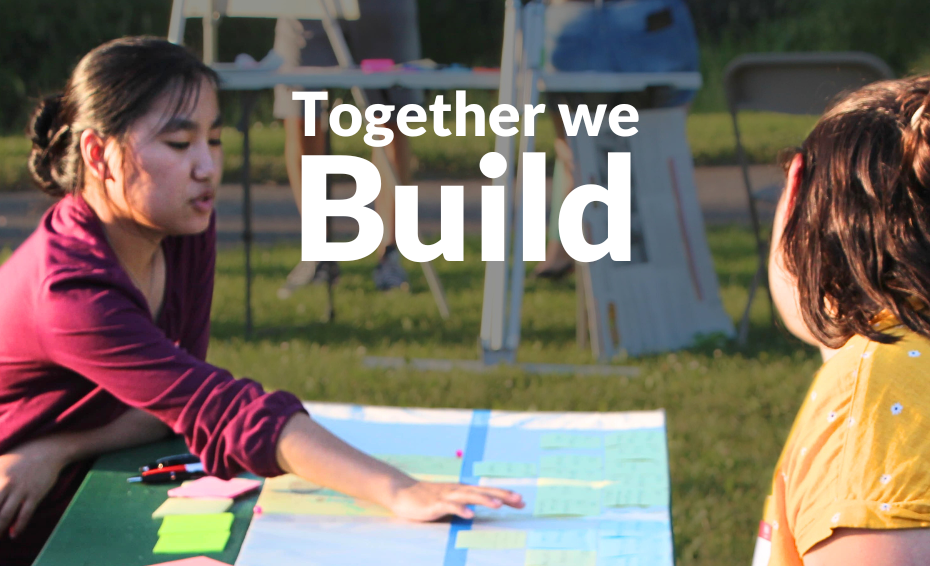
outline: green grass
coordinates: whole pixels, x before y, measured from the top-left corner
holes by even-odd
[[[476,359],[484,272],[477,241],[468,240],[465,263],[435,262],[448,293],[453,315],[451,321],[441,321],[418,266],[408,263],[413,292],[378,293],[371,283],[372,258],[343,265],[344,274],[336,290],[336,322],[322,323],[325,301],[324,288],[312,287],[300,290],[288,301],[279,301],[274,293],[300,255],[297,247],[260,248],[254,255],[256,276],[254,290],[256,337],[245,341],[242,300],[244,283],[241,250],[222,251],[218,261],[210,360],[240,375],[253,377],[269,387],[291,390],[304,399],[403,406],[454,407],[558,411],[619,411],[664,408],[667,414],[677,563],[683,566],[749,563],[762,507],[780,449],[819,359],[819,354],[770,327],[767,302],[758,299],[752,313],[751,343],[742,351],[732,343],[708,341],[693,350],[616,362],[641,367],[640,377],[586,377],[525,375],[507,367],[484,374],[369,369],[362,365],[363,355]],[[573,283],[527,282],[520,362],[595,363],[590,353],[575,346],[575,300]],[[724,306],[734,319],[740,314],[755,265],[751,233],[743,228],[709,228],[709,242],[716,261]]]
[[[254,291],[255,338],[244,340],[243,296],[244,276],[241,249],[222,251],[218,257],[209,360],[241,376],[253,377],[270,388],[289,390],[308,400],[403,406],[479,408],[557,411],[620,411],[664,408],[667,416],[677,565],[708,566],[749,563],[765,496],[769,493],[772,471],[792,421],[819,362],[819,354],[770,326],[767,302],[758,299],[752,309],[751,343],[742,350],[732,342],[707,340],[698,347],[681,352],[616,361],[641,368],[639,377],[528,376],[515,369],[501,368],[483,374],[368,369],[361,362],[365,355],[476,359],[482,297],[483,269],[477,240],[468,239],[464,263],[435,262],[448,294],[453,315],[450,321],[440,320],[418,265],[408,263],[412,292],[377,293],[371,281],[374,258],[342,264],[343,276],[336,290],[336,322],[321,322],[326,299],[324,288],[301,288],[288,301],[277,300],[275,292],[300,256],[297,245],[256,249]],[[519,359],[526,362],[595,363],[590,353],[575,346],[575,298],[572,280],[559,283],[527,281]],[[742,227],[710,227],[708,233],[726,310],[735,320],[741,312],[756,264],[751,233]],[[0,249],[0,263],[10,253]]]
[[[481,156],[494,149],[494,137],[489,133],[484,137],[473,136],[438,138],[429,126],[426,134],[411,141],[415,161],[414,174],[418,177],[434,177],[471,178],[480,177],[478,166]],[[740,120],[748,157],[753,163],[772,163],[780,149],[799,144],[814,124],[815,118],[810,116],[788,116],[760,113],[745,113]],[[692,114],[688,120],[688,137],[697,165],[736,164],[736,159],[731,121],[727,113]],[[257,125],[251,131],[253,181],[287,183],[287,175],[284,160],[284,136],[282,128]],[[23,189],[30,186],[26,164],[30,145],[23,135],[0,137],[0,191]],[[222,135],[225,148],[224,180],[234,182],[240,178],[242,139],[236,130],[227,127]],[[334,153],[371,158],[371,149],[363,142],[363,133],[350,138],[333,137]],[[539,118],[537,126],[536,150],[546,152],[551,163],[553,156],[554,125],[548,115]]]

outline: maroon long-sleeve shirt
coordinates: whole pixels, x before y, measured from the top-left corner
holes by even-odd
[[[282,474],[275,457],[276,438],[287,419],[304,408],[296,397],[285,392],[267,393],[255,381],[234,378],[228,371],[206,363],[215,261],[215,216],[205,234],[166,238],[163,242],[167,271],[164,302],[155,321],[142,294],[132,283],[107,242],[99,218],[80,196],[67,196],[50,208],[33,234],[0,267],[0,453],[48,433],[94,429],[113,421],[131,406],[148,411],[183,436],[193,453],[199,455],[209,473],[226,479],[244,470],[268,477]],[[88,469],[89,463],[80,463],[67,468],[24,534],[15,541],[0,532],[0,558],[28,557],[39,550]]]

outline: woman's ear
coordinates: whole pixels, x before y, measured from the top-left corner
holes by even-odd
[[[793,210],[796,200],[798,189],[803,178],[805,165],[803,155],[799,152],[793,157],[788,169],[785,188],[786,194],[787,211]]]
[[[95,177],[101,183],[107,179],[109,175],[109,171],[105,158],[105,145],[103,140],[93,129],[87,129],[82,132],[80,140],[80,148],[85,170]]]

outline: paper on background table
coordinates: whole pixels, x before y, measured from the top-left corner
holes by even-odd
[[[597,456],[565,455],[546,455],[541,457],[540,464],[540,477],[573,479],[595,481],[604,479],[603,459]]]
[[[527,539],[527,532],[520,530],[462,530],[457,533],[455,548],[462,549],[521,549],[526,547]]]
[[[586,487],[564,486],[548,486],[538,488],[534,511],[535,516],[595,516],[601,514],[600,490]]]
[[[207,533],[224,531],[229,532],[235,516],[231,513],[217,513],[215,514],[193,515],[174,515],[165,517],[158,532],[159,536],[164,536],[169,534],[188,533]]]
[[[537,477],[538,473],[536,464],[532,463],[522,462],[490,461],[480,461],[473,464],[472,475],[478,477],[517,478],[530,478]]]
[[[222,480],[218,478],[208,476],[196,480],[190,483],[168,491],[168,497],[211,498],[234,498],[258,488],[262,485],[260,481],[241,478],[236,478],[229,480]]]
[[[530,549],[543,550],[570,550],[593,551],[597,550],[598,532],[590,529],[571,529],[569,530],[532,530],[527,533],[526,547]]]
[[[600,436],[588,434],[566,433],[549,433],[542,435],[540,443],[542,449],[600,449],[603,443]]]
[[[561,550],[527,550],[525,561],[525,566],[596,566],[597,562],[597,553],[593,551]]]
[[[165,517],[171,515],[193,515],[217,513],[222,513],[228,510],[233,504],[233,500],[228,498],[188,498],[170,497],[151,514],[153,519]]]
[[[230,536],[230,532],[213,532],[173,533],[160,537],[153,550],[153,554],[178,554],[223,552]]]
[[[229,566],[224,563],[204,556],[200,556],[157,564],[152,566]]]

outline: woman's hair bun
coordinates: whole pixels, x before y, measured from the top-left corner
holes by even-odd
[[[35,182],[44,192],[57,197],[64,196],[71,188],[72,181],[65,172],[68,151],[70,146],[70,126],[62,123],[62,96],[58,94],[47,97],[37,105],[27,130],[27,134],[33,145],[28,164],[29,170]]]

